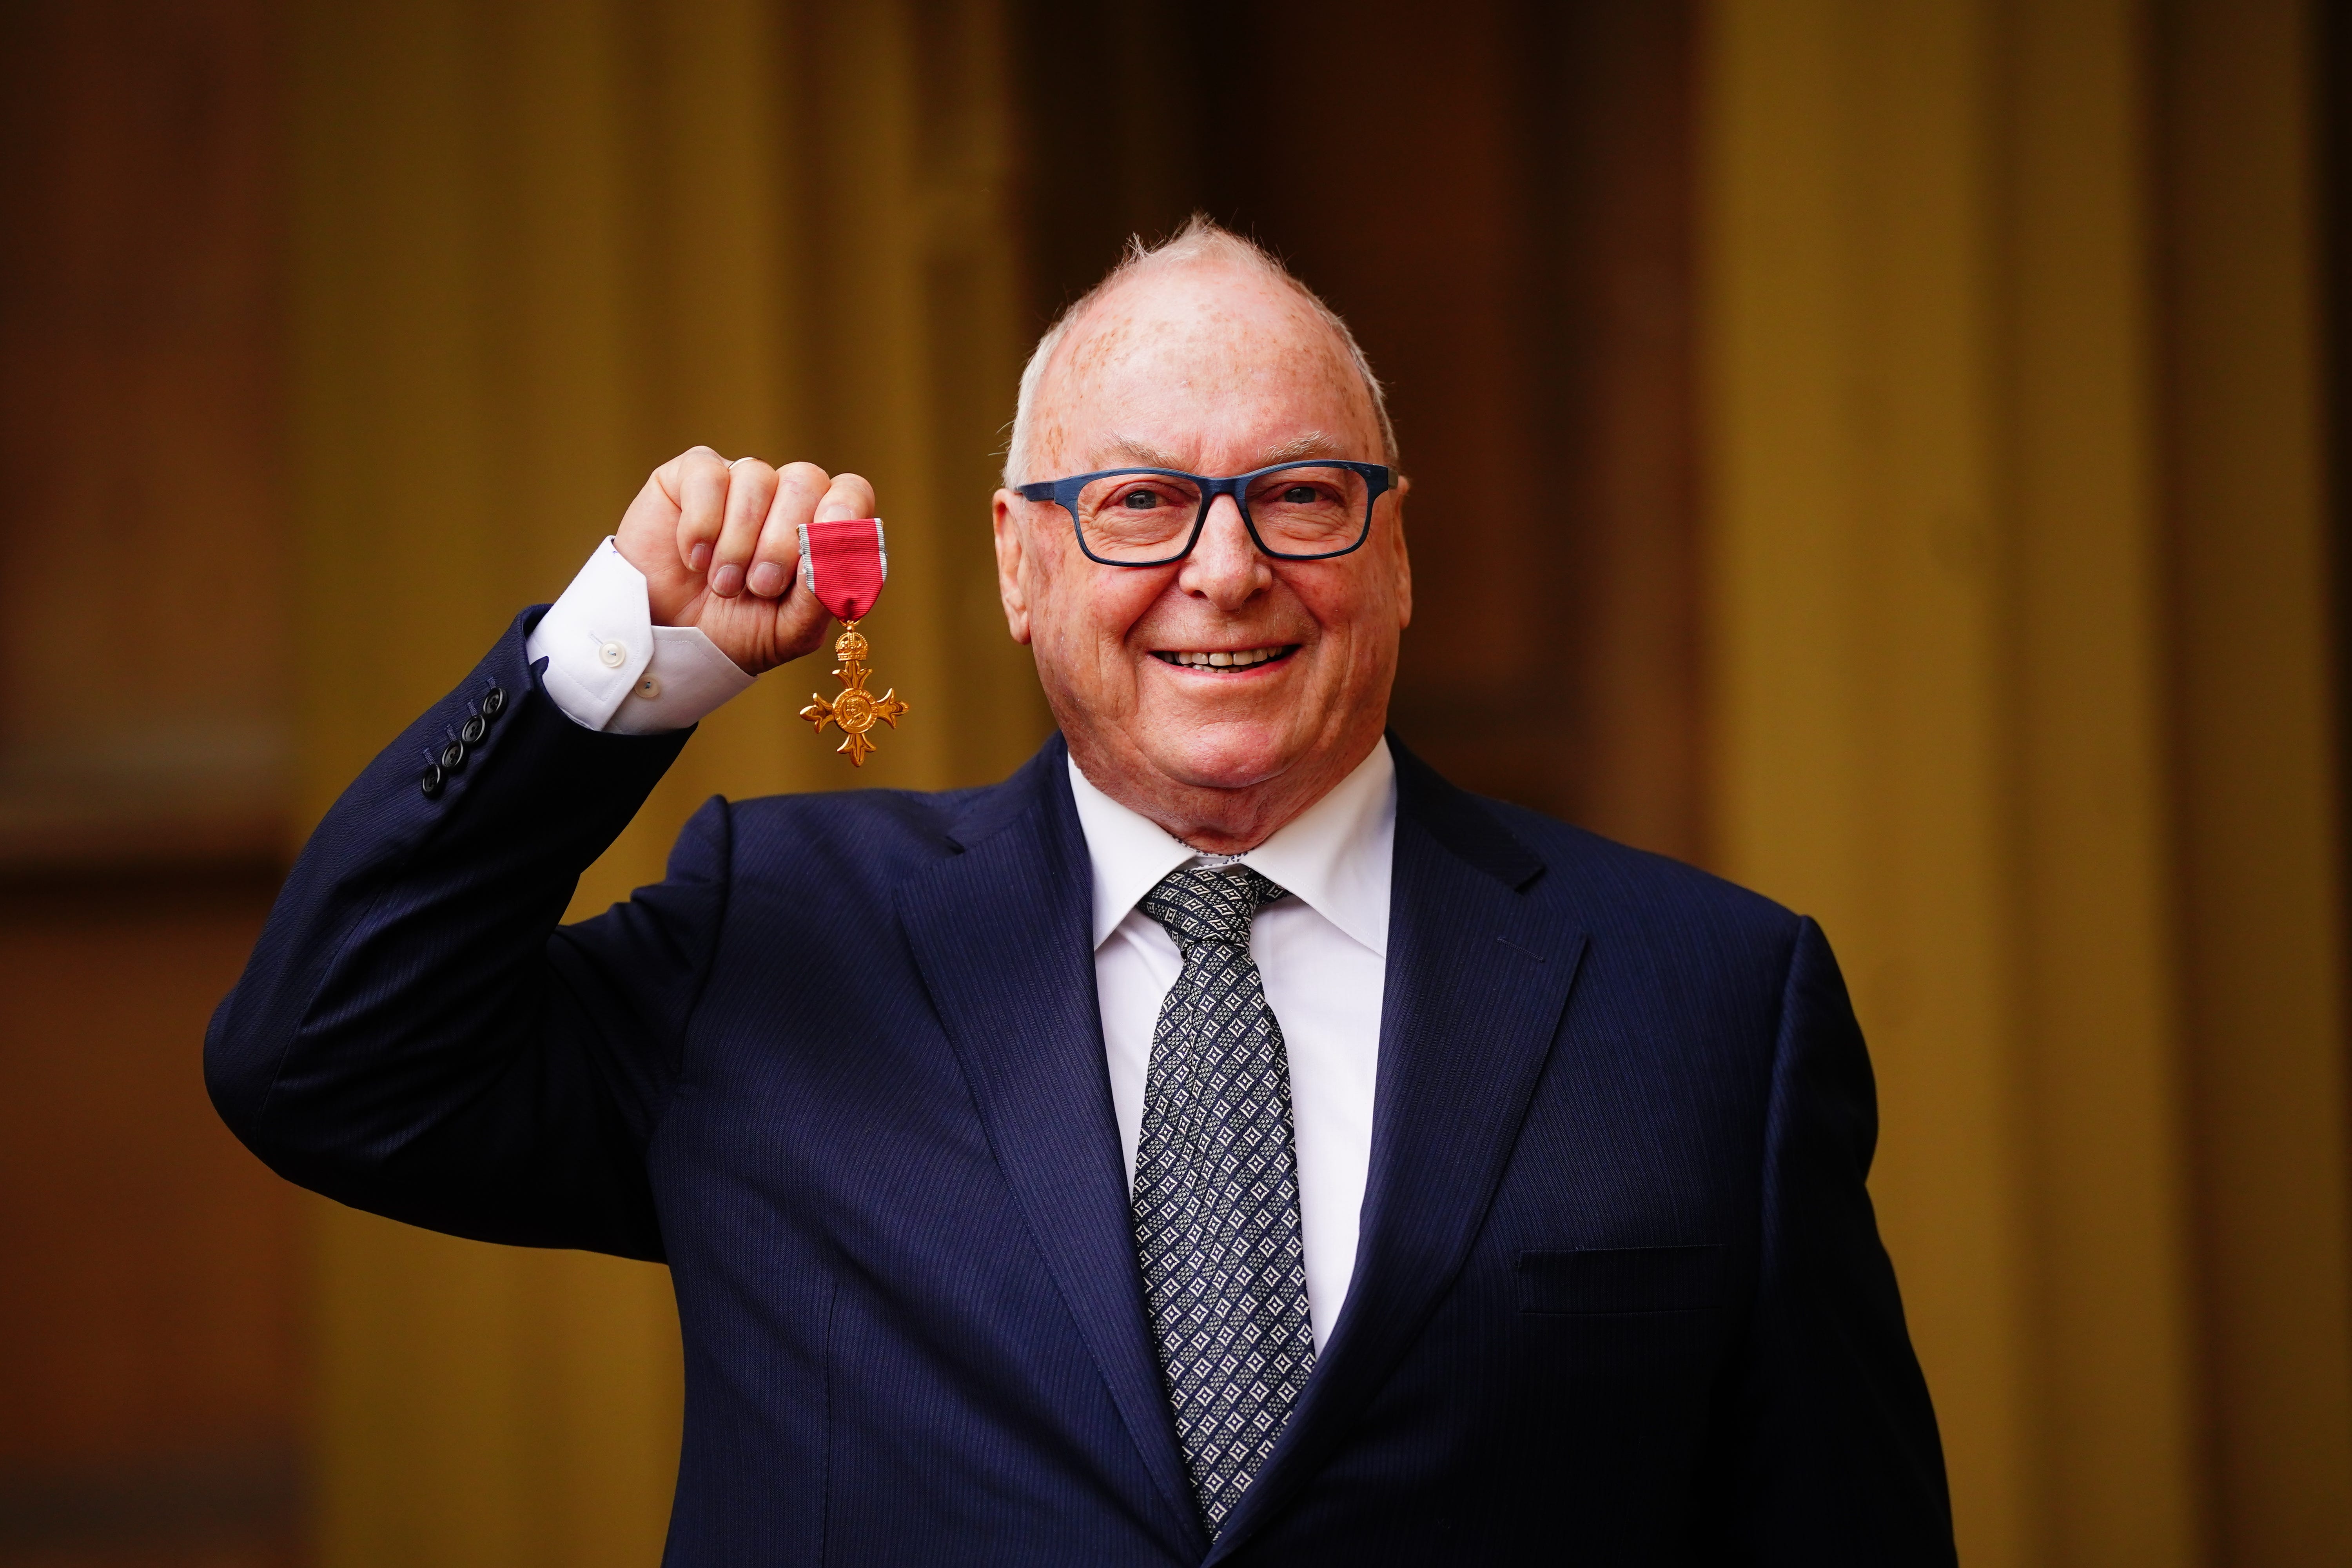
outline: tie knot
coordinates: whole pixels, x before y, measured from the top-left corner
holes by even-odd
[[[1201,942],[1247,948],[1253,917],[1262,906],[1286,896],[1286,890],[1255,870],[1238,864],[1224,868],[1183,868],[1170,873],[1141,899],[1139,908],[1166,929],[1182,951]]]

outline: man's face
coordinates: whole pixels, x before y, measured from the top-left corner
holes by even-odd
[[[1097,564],[1079,550],[1067,511],[1001,490],[996,505],[1001,586],[1014,637],[1031,644],[1055,715],[1087,775],[1119,798],[1315,782],[1309,802],[1368,752],[1381,730],[1411,599],[1399,490],[1377,501],[1370,539],[1353,553],[1312,563],[1273,560],[1257,552],[1231,499],[1219,498],[1192,553],[1180,563],[1143,569]],[[1097,304],[1063,342],[1038,391],[1028,481],[1137,465],[1226,476],[1297,458],[1384,460],[1376,415],[1342,345],[1288,288],[1243,268],[1204,262],[1147,271]],[[1223,668],[1179,662],[1183,655],[1267,653],[1274,657]]]

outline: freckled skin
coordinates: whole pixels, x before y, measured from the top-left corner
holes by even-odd
[[[1401,485],[1377,502],[1370,538],[1354,553],[1322,562],[1275,562],[1258,553],[1230,500],[1218,501],[1192,555],[1167,567],[1103,567],[1082,554],[1065,510],[1000,489],[992,503],[1000,587],[1013,637],[1032,647],[1047,699],[1079,766],[1098,788],[1198,848],[1228,854],[1253,847],[1314,803],[1367,755],[1382,732],[1411,594]],[[1295,454],[1382,461],[1379,419],[1342,344],[1290,289],[1249,268],[1213,259],[1145,267],[1096,303],[1063,341],[1037,391],[1028,481],[1135,464],[1139,445],[1165,456],[1165,465],[1213,475],[1245,471]],[[1169,665],[1153,652],[1293,646],[1295,655],[1235,673],[1202,673]]]

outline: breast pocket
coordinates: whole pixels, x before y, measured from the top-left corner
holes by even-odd
[[[1515,1263],[1520,1312],[1570,1317],[1706,1311],[1724,1305],[1725,1247],[1712,1244],[1519,1252]]]

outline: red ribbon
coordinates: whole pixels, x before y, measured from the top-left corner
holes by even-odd
[[[867,519],[813,522],[800,525],[801,576],[829,613],[845,623],[860,619],[873,608],[887,578],[887,566],[881,519]]]

